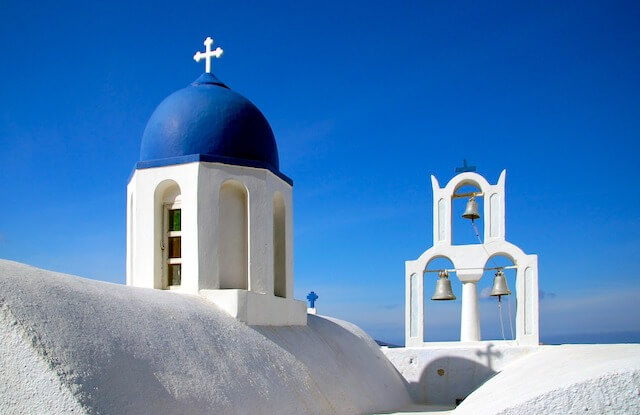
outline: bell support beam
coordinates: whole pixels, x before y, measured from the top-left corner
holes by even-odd
[[[484,196],[484,193],[482,192],[471,192],[467,193],[460,193],[462,194],[456,193],[451,196],[452,199],[465,198],[476,197],[480,197]]]

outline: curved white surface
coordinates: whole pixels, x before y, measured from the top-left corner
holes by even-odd
[[[366,334],[351,324],[317,316],[309,316],[307,327],[250,327],[237,321],[203,298],[166,291],[129,287],[59,274],[0,259],[0,364],[0,413],[36,413],[45,405],[47,413],[107,413],[114,414],[143,413],[166,414],[355,414],[388,411],[410,405],[410,400],[403,379]]]
[[[640,414],[640,344],[621,344],[619,345],[575,345],[543,346],[540,351],[525,357],[509,365],[467,397],[452,413],[456,415],[471,414],[582,414],[586,413],[607,414]]]

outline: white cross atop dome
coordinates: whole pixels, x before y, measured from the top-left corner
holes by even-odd
[[[204,53],[199,51],[195,53],[194,58],[195,61],[198,62],[202,59],[205,59],[205,73],[211,73],[211,58],[213,57],[220,58],[223,53],[223,48],[218,47],[212,52],[211,47],[214,41],[211,37],[207,37],[204,42],[206,49]]]

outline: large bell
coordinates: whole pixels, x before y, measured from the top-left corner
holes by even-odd
[[[491,291],[490,296],[497,296],[499,297],[503,295],[510,295],[511,293],[507,285],[506,277],[501,269],[496,272],[494,279],[493,286]]]
[[[451,283],[448,278],[448,274],[445,270],[439,273],[439,277],[435,289],[434,294],[431,299],[434,300],[455,300],[456,298],[452,291]]]
[[[480,218],[477,201],[476,203],[475,198],[475,196],[472,196],[469,200],[467,204],[466,209],[462,216],[464,218],[474,220]]]

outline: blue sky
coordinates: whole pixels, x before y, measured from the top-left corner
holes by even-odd
[[[507,239],[539,257],[542,337],[564,340],[574,335],[639,331],[640,188],[637,181],[640,122],[640,7],[634,2],[537,2],[528,6],[514,2],[168,2],[87,4],[7,1],[0,15],[0,175],[3,184],[4,214],[0,216],[0,257],[49,269],[119,283],[125,282],[125,186],[139,153],[140,139],[148,118],[162,98],[193,81],[204,69],[191,58],[210,34],[226,54],[212,65],[216,76],[258,105],[270,122],[278,141],[282,171],[294,180],[296,296],[302,299],[313,288],[319,295],[319,312],[357,322],[376,338],[399,343],[403,339],[404,261],[416,258],[431,245],[431,173],[444,185],[465,157],[493,184],[507,168]],[[459,300],[445,305],[428,304],[427,339],[456,339],[459,325]],[[499,336],[495,301],[481,301],[483,332],[490,338]],[[472,232],[462,221],[453,227],[461,242],[471,242]],[[490,276],[482,280],[481,288],[490,284]]]

